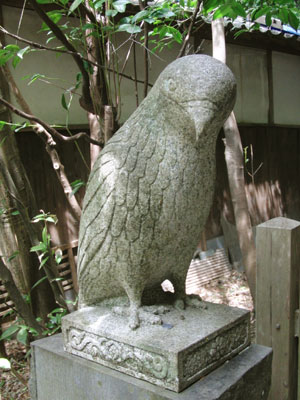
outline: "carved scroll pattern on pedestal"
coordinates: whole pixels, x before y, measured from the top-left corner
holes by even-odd
[[[194,349],[185,356],[183,363],[184,379],[190,379],[202,369],[203,370],[208,369],[219,361],[224,361],[243,349],[247,344],[249,340],[249,330],[248,323],[246,322],[238,326],[235,326],[219,335],[199,348]]]
[[[124,369],[136,377],[143,377],[143,375],[157,379],[170,381],[170,376],[168,379],[169,366],[169,362],[161,355],[139,349],[124,343],[98,336],[74,328],[68,329],[68,344],[71,348],[71,352],[80,355],[80,353],[87,355],[91,359],[99,363],[110,366],[112,364],[118,367],[119,370]]]

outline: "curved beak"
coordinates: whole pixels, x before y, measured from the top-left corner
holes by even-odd
[[[198,142],[203,132],[209,133],[212,130],[216,129],[215,123],[218,119],[216,116],[216,112],[212,106],[208,107],[202,102],[190,102],[184,105],[184,109],[189,113],[190,117],[194,123],[195,129],[196,141]]]

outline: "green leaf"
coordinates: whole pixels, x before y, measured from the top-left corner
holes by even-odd
[[[105,2],[107,0],[97,0],[96,2],[95,0],[93,7],[94,5],[95,10],[96,10],[100,9]]]
[[[62,13],[56,10],[48,12],[47,13],[48,17],[56,24],[58,24],[58,23],[62,17]],[[47,24],[43,22],[42,26],[41,31],[48,31],[50,29]]]
[[[49,258],[49,256],[48,256],[44,258],[43,258],[40,264],[39,269],[40,269],[45,265]]]
[[[157,32],[159,35],[159,39],[161,39],[165,37],[168,32],[168,27],[165,25],[161,26],[163,27],[157,27]]]
[[[210,12],[220,5],[224,4],[224,1],[214,0],[204,0],[203,7],[204,11],[206,14]]]
[[[48,236],[47,227],[45,226],[42,231],[42,240],[44,244],[47,244],[48,242]]]
[[[7,122],[5,121],[0,121],[0,132],[3,128],[3,127],[7,125]],[[6,135],[1,141],[0,144],[0,146],[3,144],[7,137]]]
[[[50,222],[56,224],[58,222],[58,218],[57,220],[56,216],[47,216],[45,219],[45,221]]]
[[[28,328],[24,326],[19,330],[19,331],[17,335],[17,340],[21,343],[25,345],[27,344],[28,332]]]
[[[16,52],[20,50],[20,47],[17,45],[10,44],[10,45],[5,46],[4,50],[12,52]]]
[[[232,4],[232,8],[235,13],[239,16],[240,16],[244,18],[246,18],[246,12],[244,8],[243,8],[241,4],[236,1],[233,1]]]
[[[266,6],[267,7],[260,8],[258,8],[252,13],[251,18],[253,20],[255,20],[259,18],[264,15],[266,15],[269,11],[270,13],[270,6]]]
[[[68,14],[68,15],[77,9],[82,2],[83,4],[83,0],[74,0],[71,6],[70,7]]]
[[[290,10],[288,10],[288,17],[289,23],[292,27],[293,28],[296,30],[298,29],[299,23],[299,18]]]
[[[8,262],[9,262],[15,258],[19,255],[19,251],[15,251],[13,254],[8,257]]]
[[[143,10],[134,15],[133,19],[132,17],[132,22],[135,23],[135,22],[139,22],[145,19],[145,17],[149,16],[149,11],[147,10]]]
[[[48,276],[45,276],[43,277],[39,280],[32,286],[31,291],[41,283],[48,278],[46,277]]]
[[[9,339],[19,330],[19,326],[17,325],[11,325],[9,328],[4,331],[0,337],[0,340],[4,340]]]
[[[16,68],[19,63],[20,63],[21,59],[19,57],[15,56],[13,59],[12,64],[13,68]]]
[[[123,24],[118,27],[117,32],[125,31],[126,32],[132,34],[141,32],[141,28],[139,26],[128,24]]]
[[[267,26],[271,26],[272,22],[272,16],[270,10],[268,13],[267,11],[265,18],[265,22]]]
[[[64,278],[60,277],[59,278],[55,278],[50,281],[51,283],[54,282],[58,282],[64,280]]]
[[[281,23],[288,24],[289,22],[289,14],[287,9],[285,8],[281,8],[278,13],[278,15],[279,19],[283,22]]]
[[[14,132],[18,132],[23,129],[27,127],[28,125],[29,127],[29,123],[28,122],[24,122],[24,123],[15,129],[14,128]]]
[[[116,10],[107,10],[106,12],[106,16],[109,17],[113,17],[117,15],[118,13],[118,11]]]
[[[168,31],[172,36],[177,43],[181,44],[182,42],[182,36],[179,30],[178,30],[173,27],[168,27]]]
[[[14,211],[10,214],[14,216],[20,215],[20,212],[17,210]]]
[[[38,251],[46,252],[47,250],[47,246],[45,246],[45,244],[41,242],[38,245],[31,247],[30,252],[40,252]]]
[[[36,3],[43,4],[51,4],[55,3],[55,0],[35,0],[38,2]]]
[[[38,79],[41,78],[46,78],[46,76],[42,74],[37,73],[35,74],[31,77],[29,83],[28,81],[28,86],[30,85]]]
[[[57,223],[57,219],[56,215],[47,213],[47,214],[43,212],[43,213],[37,215],[33,217],[32,222],[35,223],[39,222],[40,221],[44,221],[51,222],[56,224]]]
[[[215,20],[219,18],[222,18],[226,16],[230,18],[235,19],[237,15],[233,9],[232,8],[231,4],[225,4],[217,9],[214,13],[213,18],[213,20]]]
[[[84,182],[81,180],[76,180],[71,183],[72,190],[73,189],[69,196],[71,197],[72,196],[83,186],[85,186],[85,182]]]
[[[67,104],[66,99],[64,94],[62,94],[61,103],[63,108],[68,111],[69,109]]]
[[[11,369],[11,364],[9,360],[5,358],[0,358],[0,369]]]
[[[112,3],[114,9],[118,11],[120,13],[124,13],[126,9],[126,5],[130,3],[130,1],[128,0],[118,0]]]
[[[17,56],[21,59],[23,59],[24,54],[25,54],[30,50],[30,46],[26,46],[25,48],[21,49],[17,52]]]

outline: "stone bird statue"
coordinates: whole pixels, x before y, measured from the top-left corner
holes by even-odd
[[[128,120],[108,142],[96,161],[88,181],[80,225],[78,260],[79,288],[79,308],[102,303],[110,299],[112,305],[116,299],[127,294],[129,301],[129,324],[132,329],[137,328],[143,318],[142,298],[143,292],[153,290],[167,278],[174,286],[176,300],[186,302],[185,281],[190,262],[211,207],[215,181],[215,146],[217,135],[233,107],[235,99],[236,85],[233,74],[226,65],[206,55],[192,55],[178,59],[165,68],[148,95]]]

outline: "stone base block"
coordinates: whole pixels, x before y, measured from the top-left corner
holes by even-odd
[[[271,371],[272,353],[270,348],[257,345],[252,345],[224,364],[180,393],[176,393],[111,369],[90,361],[72,355],[64,351],[61,334],[48,338],[42,339],[32,343],[32,361],[30,389],[31,393],[31,400],[47,400],[52,399],[61,400],[177,400],[267,400],[271,377]]]
[[[83,309],[64,317],[62,326],[65,350],[68,352],[162,387],[177,392],[181,391],[235,355],[248,346],[250,341],[249,316],[248,311],[218,304],[206,303],[206,309],[198,309],[190,306],[181,312],[173,308],[163,316],[163,325],[143,325],[138,329],[134,331],[128,327],[128,319],[124,316],[113,314],[110,308],[100,307],[91,307]]]

